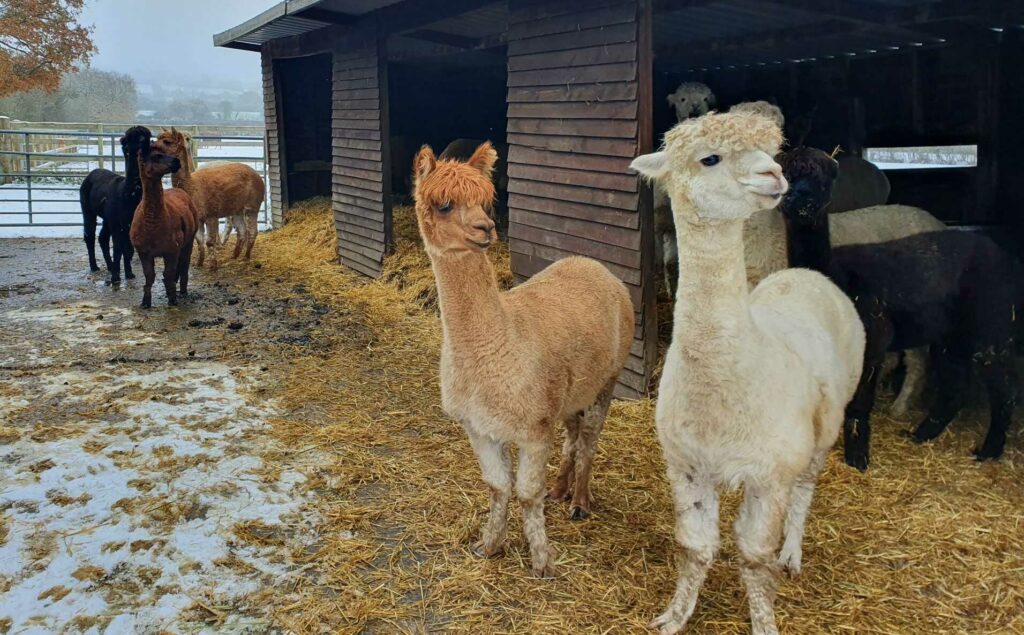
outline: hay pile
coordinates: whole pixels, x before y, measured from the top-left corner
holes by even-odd
[[[464,433],[440,412],[437,373],[440,333],[431,298],[432,280],[406,210],[396,213],[397,252],[387,260],[384,279],[370,282],[335,265],[332,222],[325,204],[291,212],[289,224],[259,241],[260,280],[284,279],[287,286],[299,284],[332,309],[322,324],[330,343],[326,350],[293,354],[276,369],[281,378],[278,394],[288,414],[274,422],[273,434],[298,453],[314,449],[326,456],[320,477],[312,483],[324,523],[320,550],[295,556],[304,563],[303,573],[261,599],[281,626],[298,633],[342,632],[603,633],[641,632],[668,600],[675,580],[672,507],[653,430],[653,401],[614,404],[595,465],[595,515],[586,522],[569,522],[564,502],[547,506],[549,536],[560,551],[561,578],[541,581],[530,577],[518,510],[513,509],[506,555],[492,560],[478,560],[468,550],[486,513],[487,496]],[[872,469],[865,475],[843,466],[836,451],[825,470],[808,525],[802,578],[782,582],[776,609],[783,632],[932,633],[1024,632],[1024,439],[1014,431],[1002,462],[977,464],[968,454],[982,432],[979,425],[956,424],[937,444],[917,448],[900,434],[907,424],[877,419]],[[728,536],[737,496],[729,495],[723,505],[723,550],[707,581],[689,633],[748,633],[747,607],[735,566],[737,552]]]

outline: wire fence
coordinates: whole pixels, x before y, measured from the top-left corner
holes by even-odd
[[[119,140],[127,127],[93,124],[93,130],[67,129],[76,124],[62,124],[59,128],[37,123],[4,128],[0,125],[0,235],[73,235],[67,228],[82,227],[79,186],[92,169],[103,168],[124,174],[125,166]],[[249,165],[262,175],[266,184],[268,167],[262,127],[218,127],[213,129],[197,126],[177,126],[192,135],[192,155],[198,168],[217,160],[239,162]],[[260,212],[260,228],[270,225],[266,202]]]

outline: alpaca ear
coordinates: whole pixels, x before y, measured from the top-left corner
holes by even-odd
[[[474,152],[472,156],[468,159],[467,164],[479,170],[483,175],[489,179],[492,177],[493,170],[498,158],[497,153],[489,141],[484,141]]]
[[[642,155],[634,159],[630,165],[630,168],[637,172],[646,179],[650,181],[657,181],[664,177],[668,172],[669,166],[668,161],[668,157],[665,151],[659,151],[650,154]]]
[[[432,149],[429,145],[423,145],[417,154],[414,161],[414,181],[417,186],[420,182],[431,174],[435,170],[437,161],[436,157]]]

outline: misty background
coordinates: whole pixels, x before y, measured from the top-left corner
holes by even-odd
[[[213,47],[212,35],[237,25],[276,4],[276,0],[177,0],[171,4],[149,0],[90,0],[85,6],[79,23],[93,27],[92,40],[98,49],[88,69],[66,76],[57,92],[27,91],[0,100],[0,114],[28,121],[204,123],[260,124],[263,120],[260,60],[259,53]]]

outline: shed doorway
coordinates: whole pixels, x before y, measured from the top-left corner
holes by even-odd
[[[284,168],[283,183],[283,203],[286,209],[296,203],[317,196],[330,196],[332,149],[331,124],[332,59],[330,53],[310,56],[275,60],[275,77],[278,81],[278,94],[282,131],[281,162]]]

